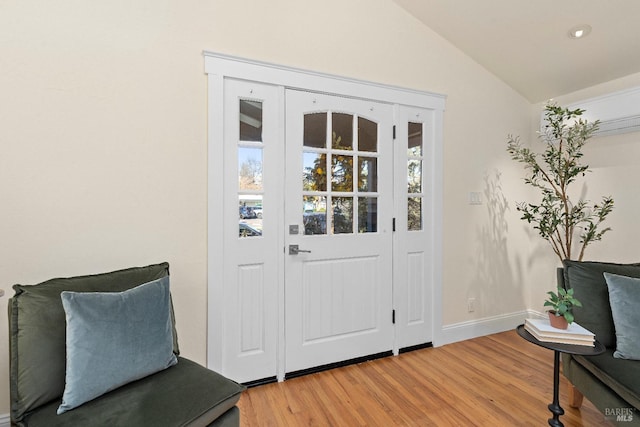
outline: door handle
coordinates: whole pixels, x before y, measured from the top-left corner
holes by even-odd
[[[291,244],[293,245],[289,245],[289,255],[296,255],[300,253],[311,253],[311,251],[309,250],[305,250],[299,249],[299,245],[295,245]]]

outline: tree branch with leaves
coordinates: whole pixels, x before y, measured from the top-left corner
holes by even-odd
[[[521,219],[527,221],[543,239],[547,240],[560,260],[573,259],[574,254],[579,253],[577,260],[582,260],[587,246],[594,242],[599,241],[606,232],[610,231],[610,227],[602,228],[602,224],[614,207],[614,200],[609,196],[602,197],[602,202],[592,204],[584,199],[573,203],[569,195],[569,186],[589,171],[589,166],[582,163],[582,148],[598,129],[599,121],[589,122],[581,117],[585,110],[564,108],[550,102],[545,108],[545,129],[539,133],[539,137],[546,145],[545,151],[539,155],[523,145],[519,137],[508,136],[507,150],[513,160],[522,163],[528,174],[524,182],[541,191],[541,200],[538,204],[522,202],[516,203],[517,210],[522,213]],[[578,246],[573,240],[579,238]]]

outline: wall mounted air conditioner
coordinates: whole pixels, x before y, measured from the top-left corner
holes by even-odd
[[[580,108],[586,111],[581,115],[586,120],[590,121],[600,120],[599,130],[595,134],[595,136],[605,136],[633,132],[640,131],[640,86],[622,91],[612,93],[598,97],[576,102],[566,106],[572,109]],[[544,131],[544,113],[541,122],[541,131]]]

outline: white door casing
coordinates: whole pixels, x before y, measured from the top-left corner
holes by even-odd
[[[311,337],[301,354],[318,342],[341,342],[330,334],[359,339],[383,330],[379,336],[387,336],[387,325],[377,326],[375,320],[357,325],[337,315],[329,317],[341,321],[328,326],[323,322],[307,326],[307,332],[294,330],[303,323],[290,325],[291,310],[303,310],[293,305],[288,286],[285,299],[285,272],[289,287],[297,276],[309,279],[297,292],[306,288],[324,299],[331,292],[319,285],[331,281],[320,276],[341,271],[342,267],[351,263],[338,282],[353,281],[371,275],[359,285],[370,284],[360,293],[373,299],[361,304],[361,308],[384,304],[393,297],[397,324],[390,327],[393,350],[422,343],[432,337],[436,346],[442,331],[441,313],[442,139],[442,116],[445,98],[440,95],[349,79],[205,52],[205,70],[208,76],[208,122],[209,134],[208,167],[208,296],[207,366],[242,383],[275,376],[284,380],[285,372],[326,363],[323,353],[334,353],[334,349],[319,351],[320,356],[307,352],[310,362],[289,362],[291,341],[295,335]],[[381,185],[392,185],[393,200],[390,214],[396,218],[396,231],[390,241],[391,253],[375,251],[377,235],[354,236],[331,236],[341,240],[339,245],[327,245],[323,236],[306,236],[302,234],[304,225],[292,207],[295,199],[300,200],[299,186],[290,194],[289,147],[293,142],[286,140],[287,150],[285,155],[285,94],[289,89],[338,94],[343,101],[371,102],[393,110],[392,119],[381,119],[381,123],[396,123],[397,133],[393,153],[393,177]],[[402,215],[406,220],[407,210],[401,200],[407,198],[407,150],[400,145],[403,115],[415,114],[414,107],[430,118],[432,131],[425,125],[423,169],[423,230],[412,234],[402,227]],[[237,99],[262,102],[264,145],[256,141],[242,142],[235,136],[239,121]],[[240,191],[238,183],[238,147],[263,149],[263,189]],[[263,236],[239,239],[238,208],[240,193],[245,197],[263,196]],[[377,285],[369,261],[374,257],[386,257],[393,260],[392,293]],[[391,349],[385,337],[379,347],[362,342],[365,354]],[[286,252],[290,243],[313,252],[289,256]],[[392,227],[382,211],[377,227]],[[425,276],[398,273],[399,268],[411,268]],[[298,224],[301,234],[289,234],[289,225]],[[410,305],[411,297],[420,294],[421,302]],[[353,357],[346,349],[336,360]],[[300,173],[302,165],[298,164],[291,173]],[[323,245],[334,248],[330,254]],[[315,314],[317,319],[323,319],[322,314]],[[404,306],[410,309],[403,315]],[[387,174],[382,166],[380,173]]]
[[[285,255],[286,369],[287,373],[393,350],[392,291],[392,107],[388,104],[289,90],[286,94],[286,148],[285,227],[297,226],[299,231],[286,236],[287,245],[297,245],[304,253]]]

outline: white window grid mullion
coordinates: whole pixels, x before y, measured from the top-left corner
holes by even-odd
[[[332,183],[333,177],[331,160],[333,155],[333,123],[332,125],[333,114],[331,110],[327,110],[327,118],[326,123],[327,127],[326,132],[326,151],[327,155],[325,156],[326,168],[326,218],[326,234],[328,235],[333,234],[332,195]]]
[[[264,194],[264,190],[254,190],[248,189],[246,190],[242,190],[238,191],[238,194],[241,195],[262,195]]]
[[[238,147],[247,148],[264,148],[264,142],[260,141],[247,141],[239,140],[238,145]]]
[[[358,233],[359,219],[358,199],[359,177],[359,172],[358,151],[359,147],[358,142],[359,135],[358,124],[358,115],[353,113],[352,120],[352,153],[351,151],[352,159],[352,187],[354,195],[352,201],[353,205],[352,206],[353,211],[352,218],[352,233],[356,234]]]

